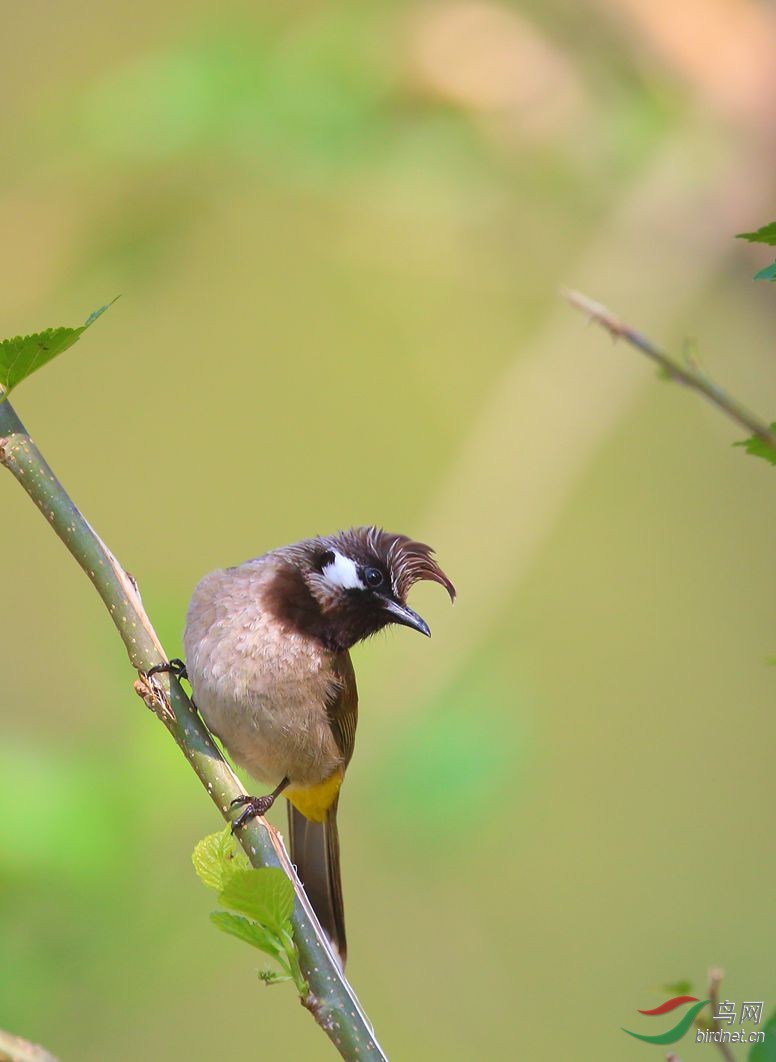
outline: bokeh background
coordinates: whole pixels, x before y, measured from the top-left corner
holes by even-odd
[[[776,288],[750,279],[770,259],[732,236],[773,219],[776,22],[772,5],[746,0],[389,3],[93,2],[60,5],[3,3],[0,319],[4,336],[79,321],[119,292],[123,297],[75,348],[20,388],[15,406],[84,513],[136,577],[171,655],[177,654],[189,590],[204,572],[313,533],[370,521],[429,540],[460,590],[454,610],[437,587],[418,586],[412,601],[435,630],[431,643],[400,629],[355,651],[362,706],[358,747],[340,806],[353,983],[394,1059],[636,1059],[663,1055],[621,1034],[680,977],[702,994],[709,964],[725,966],[727,998],[775,1003],[772,827],[776,625],[773,606],[774,470],[730,447],[742,432],[584,321],[556,297],[560,283],[581,287],[678,352],[691,337],[711,373],[767,417],[776,411]],[[326,1059],[334,1052],[285,987],[266,989],[255,978],[262,957],[209,927],[212,898],[192,874],[190,849],[220,822],[174,744],[134,695],[125,655],[94,592],[11,477],[0,482],[2,579],[0,799],[0,1026],[41,1042],[64,1060],[237,1058]],[[682,1058],[705,1058],[714,1048],[686,1043]]]

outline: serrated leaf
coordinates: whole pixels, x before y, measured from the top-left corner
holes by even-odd
[[[750,1050],[748,1057],[748,1062],[776,1062],[776,1010],[774,1010],[770,1016],[763,1030],[765,1034],[764,1041],[758,1044],[754,1044]]]
[[[749,242],[760,243],[772,246],[776,246],[776,222],[772,222],[755,231],[737,234],[736,238],[743,239]]]
[[[241,916],[224,911],[211,912],[210,919],[213,924],[222,931],[243,941],[274,958],[285,955],[285,949],[281,940],[272,932],[259,924]]]
[[[757,272],[754,276],[754,280],[761,280],[776,281],[776,259],[775,261],[770,265]]]
[[[757,436],[751,436],[749,438],[735,442],[732,446],[742,447],[750,454],[761,458],[776,466],[776,449]],[[772,431],[776,432],[776,422],[770,425]]]
[[[230,877],[220,895],[220,902],[225,906],[241,912],[259,923],[263,926],[277,932],[287,929],[293,907],[294,894],[292,885],[286,874],[280,868],[268,868],[252,869],[237,871]]]
[[[82,326],[75,328],[62,327],[46,329],[42,332],[24,336],[19,336],[0,341],[0,386],[7,395],[26,378],[73,345],[80,337],[116,300],[116,298],[91,314]]]
[[[231,833],[231,829],[227,826],[223,831],[209,835],[198,842],[192,854],[192,860],[196,873],[204,885],[219,892],[223,890],[234,873],[249,868],[249,861]]]

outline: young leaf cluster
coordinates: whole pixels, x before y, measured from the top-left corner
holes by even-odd
[[[737,238],[743,239],[749,242],[758,243],[770,246],[776,246],[776,222],[772,222],[755,231],[738,234]],[[771,265],[767,266],[756,273],[754,277],[755,280],[763,280],[776,281],[776,259]]]
[[[752,436],[733,445],[744,447],[746,452],[776,465],[776,449],[757,436]],[[737,238],[743,239],[749,242],[759,243],[769,246],[776,246],[776,222],[771,222],[755,231],[738,234]],[[754,279],[776,281],[776,260],[771,264],[755,274]],[[772,431],[776,431],[776,423],[770,425]]]
[[[205,837],[196,845],[192,857],[195,870],[203,884],[219,893],[219,903],[229,910],[216,910],[210,914],[211,922],[220,930],[239,939],[273,958],[284,972],[261,970],[258,977],[267,984],[292,981],[301,997],[307,997],[308,986],[301,972],[298,953],[293,937],[291,920],[294,898],[293,886],[284,871],[278,868],[253,868],[227,826],[223,831]]]
[[[742,447],[750,454],[762,458],[771,464],[776,465],[776,449],[757,436],[752,436],[737,442],[732,445]],[[771,430],[776,432],[776,421],[770,425]]]

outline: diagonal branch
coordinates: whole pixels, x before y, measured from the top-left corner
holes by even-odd
[[[57,1062],[57,1059],[42,1047],[0,1029],[0,1062]]]
[[[684,365],[656,345],[649,339],[625,323],[605,306],[574,290],[562,289],[561,293],[568,302],[604,328],[615,338],[622,338],[632,346],[654,361],[668,377],[696,391],[763,442],[769,448],[776,450],[776,433],[763,421],[717,384],[697,366],[689,362]]]
[[[170,732],[225,819],[232,800],[245,791],[224,759],[204,723],[176,679],[169,675],[148,677],[149,668],[168,659],[145,610],[134,578],[126,572],[70,499],[10,405],[0,394],[0,462],[15,476],[91,580],[108,609],[127,650],[132,667],[139,673],[134,689]],[[262,817],[241,829],[239,838],[253,866],[282,866],[294,885],[295,901],[292,922],[302,970],[311,990],[303,1002],[346,1060],[386,1060],[367,1018],[331,950],[287,854],[281,836]]]

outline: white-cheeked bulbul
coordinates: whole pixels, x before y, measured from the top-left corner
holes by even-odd
[[[235,567],[217,570],[204,577],[196,587],[188,609],[184,639],[187,672],[197,708],[234,759],[256,779],[276,787],[268,796],[240,798],[244,808],[234,826],[266,812],[281,792],[289,802],[290,854],[318,917],[344,964],[346,947],[336,815],[340,788],[354,747],[357,718],[357,689],[349,648],[390,624],[400,624],[429,635],[427,623],[405,603],[414,582],[430,579],[444,586],[453,600],[456,591],[425,544],[373,527],[358,527],[330,536],[313,538],[272,551]]]

